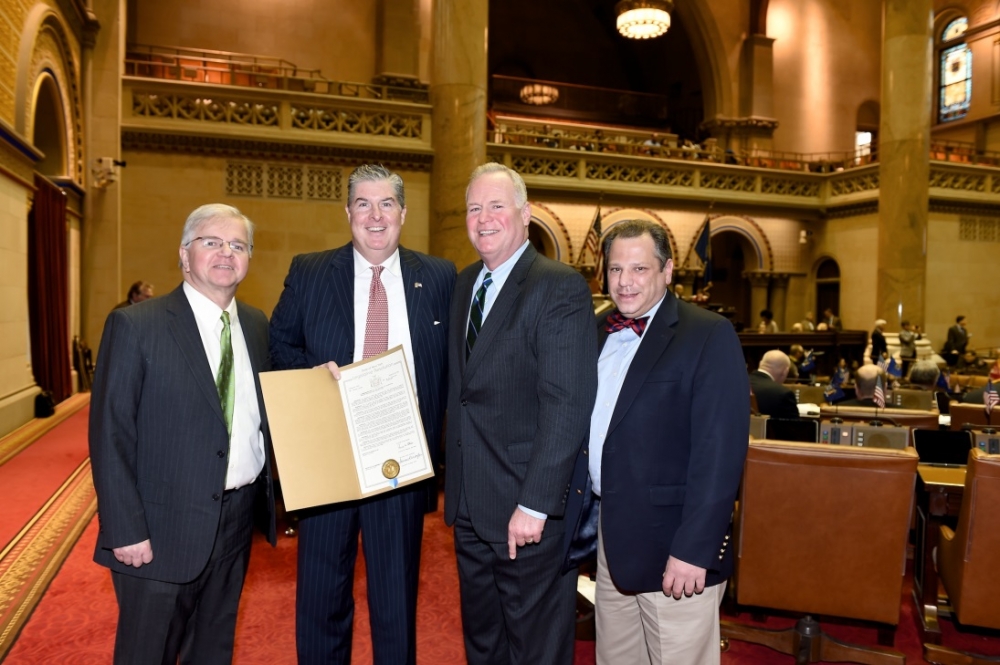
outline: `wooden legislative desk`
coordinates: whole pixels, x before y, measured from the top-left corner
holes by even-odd
[[[939,612],[948,610],[947,599],[939,595],[938,575],[932,555],[940,540],[940,526],[945,523],[945,517],[957,517],[961,507],[966,471],[966,467],[937,467],[920,464],[918,468],[917,487],[917,544],[914,555],[914,577],[913,594],[920,628],[924,641],[940,643],[940,627],[938,623]]]
[[[738,334],[749,370],[756,370],[762,356],[769,350],[778,349],[787,353],[791,345],[800,344],[805,349],[823,353],[817,356],[817,374],[829,376],[841,358],[845,358],[849,365],[852,361],[863,362],[863,354],[868,342],[868,331],[831,331],[817,332],[764,334],[746,331]]]

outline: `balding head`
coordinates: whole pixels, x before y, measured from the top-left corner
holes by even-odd
[[[855,383],[855,390],[857,399],[870,399],[874,397],[875,388],[877,380],[881,372],[877,365],[871,364],[860,367],[857,371]]]
[[[772,350],[765,353],[759,364],[758,369],[768,374],[778,383],[783,383],[788,375],[790,363],[789,358],[784,352],[777,350]]]

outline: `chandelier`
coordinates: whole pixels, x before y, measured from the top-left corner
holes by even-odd
[[[519,95],[522,102],[526,104],[541,106],[555,103],[559,97],[559,92],[557,88],[549,85],[534,83],[536,84],[528,84],[521,88]]]
[[[633,39],[646,39],[658,37],[666,33],[671,24],[669,11],[673,9],[673,0],[619,0],[615,7],[615,11],[617,15],[617,28],[622,36]]]

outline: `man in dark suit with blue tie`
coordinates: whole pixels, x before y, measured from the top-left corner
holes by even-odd
[[[325,364],[339,377],[338,368],[399,345],[404,347],[429,447],[435,460],[441,439],[446,392],[448,314],[456,272],[453,263],[398,246],[406,212],[403,180],[382,166],[367,165],[356,168],[349,178],[347,212],[353,241],[338,249],[296,256],[271,319],[271,356],[276,369],[309,368]],[[370,498],[304,511],[299,522],[296,639],[299,665],[351,662],[354,570],[360,530],[367,569],[368,598],[375,665],[415,664],[415,638],[418,574],[427,489],[419,484]]]
[[[629,220],[610,227],[603,242],[609,292],[617,307],[600,334],[599,387],[590,425],[589,460],[593,491],[601,497],[596,600],[596,656],[598,664],[636,663],[702,665],[719,662],[719,603],[733,564],[729,528],[748,443],[749,386],[740,342],[731,324],[722,317],[677,299],[668,289],[673,267],[669,242],[663,227],[648,220]]]
[[[237,287],[247,274],[253,247],[253,224],[234,207],[214,203],[194,210],[184,226],[179,253],[184,283],[170,294],[112,311],[107,320],[100,347],[92,394],[89,441],[100,526],[94,561],[110,568],[120,612],[113,661],[121,665],[181,663],[227,663],[232,661],[237,609],[250,554],[254,520],[275,544],[275,532],[266,416],[256,376],[268,368],[267,318],[261,311],[234,299]]]
[[[569,267],[539,255],[528,240],[527,228],[531,217],[525,184],[516,171],[492,162],[473,172],[466,196],[468,234],[482,260],[464,269],[458,279],[451,314],[445,519],[455,530],[466,655],[469,664],[546,665],[573,663],[576,574],[562,575],[564,514],[570,478],[584,439],[596,388],[596,344],[591,295],[584,279]]]

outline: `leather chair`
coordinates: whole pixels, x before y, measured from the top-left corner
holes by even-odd
[[[956,619],[960,624],[991,629],[1000,629],[1000,556],[1000,484],[1000,455],[988,455],[974,448],[969,455],[964,491],[956,531],[942,525],[937,557],[938,573],[947,593]],[[933,644],[924,644],[925,660],[942,665],[961,664],[970,665],[1000,662],[1000,658],[964,653]]]
[[[937,408],[933,391],[928,390],[910,389],[900,388],[892,391],[888,401],[894,406],[913,410],[930,411]]]
[[[838,642],[824,634],[811,615],[823,615],[878,623],[880,641],[891,644],[900,614],[900,603],[918,458],[915,451],[764,441],[750,441],[742,485],[736,535],[737,542],[736,597],[739,606],[783,611],[805,615],[792,630],[778,631],[723,620],[722,633],[725,638],[750,641],[796,657],[797,664],[825,661],[904,664],[903,653]]]
[[[987,418],[983,404],[973,404],[955,403],[953,402],[950,407],[951,423],[950,429],[957,431],[963,429],[963,426],[967,424],[975,425],[977,429],[987,425]],[[990,422],[993,427],[1000,428],[1000,409],[997,409],[996,417],[991,414]]]

